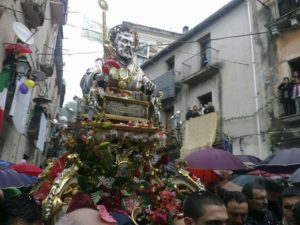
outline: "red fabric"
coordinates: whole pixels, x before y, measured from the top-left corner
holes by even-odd
[[[188,168],[187,170],[192,174],[199,178],[200,178],[201,182],[205,184],[216,182],[218,182],[222,181],[222,178],[212,170],[206,169],[196,169]]]
[[[26,174],[30,176],[37,176],[42,173],[42,169],[41,169],[37,166],[36,165],[23,163],[24,164],[16,164],[9,167],[9,168],[14,170],[20,173],[22,173]]]
[[[107,61],[103,63],[102,68],[103,73],[108,75],[109,74],[109,70],[112,68],[114,68],[119,69],[121,66],[117,61],[112,59],[108,59]]]
[[[246,174],[256,176],[260,176],[272,179],[276,179],[281,178],[288,177],[292,174],[283,174],[285,173],[275,174],[271,173],[261,170],[257,170],[249,172]]]
[[[53,180],[64,170],[65,166],[65,161],[66,155],[63,155],[55,164],[51,169],[50,172],[51,179]]]
[[[6,53],[12,54],[25,53],[32,53],[32,50],[26,46],[22,45],[24,44],[16,43],[18,44],[8,44],[5,48]]]

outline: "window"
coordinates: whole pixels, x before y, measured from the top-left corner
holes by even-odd
[[[212,92],[208,92],[210,93],[207,93],[198,97],[198,99],[200,103],[200,104],[204,105],[208,103],[208,102],[212,102]]]
[[[167,60],[166,61],[167,67],[167,71],[174,70],[175,68],[175,57],[174,56],[172,57]]]
[[[292,74],[294,71],[298,71],[299,74],[300,72],[300,57],[297,58],[292,60],[289,62],[289,63],[291,70]]]
[[[286,14],[299,7],[300,7],[300,0],[277,0],[278,4],[278,5],[279,16],[282,16]]]
[[[206,67],[208,65],[211,58],[210,48],[211,44],[210,38],[210,34],[208,34],[199,40],[200,48],[201,65],[201,68]]]

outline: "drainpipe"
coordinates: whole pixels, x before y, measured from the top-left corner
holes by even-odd
[[[258,95],[257,85],[256,74],[255,54],[254,43],[254,39],[253,35],[250,35],[250,39],[251,57],[252,70],[253,84],[253,88],[255,104],[256,120],[257,136],[258,142],[259,158],[262,158],[262,153],[261,134],[261,129],[260,119],[258,111],[259,110]],[[248,21],[249,23],[249,33],[252,34],[253,32],[252,20],[252,16],[251,5],[250,0],[247,0]]]

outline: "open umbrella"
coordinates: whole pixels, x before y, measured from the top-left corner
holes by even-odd
[[[292,182],[294,184],[300,184],[300,168],[299,168],[293,173],[292,174],[289,178],[288,181]]]
[[[29,186],[37,182],[37,178],[35,177],[27,176],[29,175],[19,173],[14,170],[7,168],[0,168],[0,188],[5,189],[3,188],[20,187],[24,187]]]
[[[22,173],[26,174],[30,176],[37,176],[42,173],[42,168],[41,170],[38,166],[31,164],[21,163],[23,164],[16,164],[9,167],[9,168],[14,170],[20,173]]]
[[[282,188],[282,186],[270,179],[258,176],[246,175],[237,175],[239,176],[235,176],[228,181],[223,181],[225,182],[220,183],[220,185],[223,189],[233,191],[241,191],[243,186],[249,183],[256,183],[264,185],[267,191],[270,192],[281,192]]]
[[[235,156],[239,159],[244,163],[250,163],[255,165],[259,164],[262,160],[255,156],[249,155],[237,155]]]
[[[226,151],[221,149],[211,148],[209,149],[200,149],[193,152],[186,157],[185,160],[187,164],[187,167],[192,168],[210,169],[217,170],[237,170],[246,169],[246,166],[235,156],[229,152]]]
[[[212,183],[217,183],[223,180],[214,170],[204,169],[197,169],[187,168],[188,171],[195,176],[199,178],[200,178],[201,182],[205,184]]]
[[[280,150],[275,153],[264,160],[258,165],[255,167],[258,169],[273,173],[293,173],[296,169],[300,168],[300,148],[289,148],[291,149],[286,149]]]
[[[4,160],[0,160],[0,168],[6,168],[12,165],[13,164],[9,162]]]

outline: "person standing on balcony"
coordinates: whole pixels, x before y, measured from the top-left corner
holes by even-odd
[[[295,84],[293,88],[293,98],[295,101],[296,108],[296,112],[297,114],[300,113],[300,78],[298,77],[296,78],[295,79]]]
[[[200,116],[199,110],[196,104],[195,106],[194,104],[192,112],[192,116],[193,118],[196,117]]]
[[[212,106],[212,102],[209,101],[207,104],[207,107],[205,107],[204,114],[208,114],[216,111],[215,110],[215,109],[213,105]]]
[[[291,115],[292,100],[292,96],[293,86],[290,82],[288,77],[284,77],[282,82],[278,87],[277,89],[280,91],[280,102],[282,103],[284,111],[284,115],[286,116]]]

